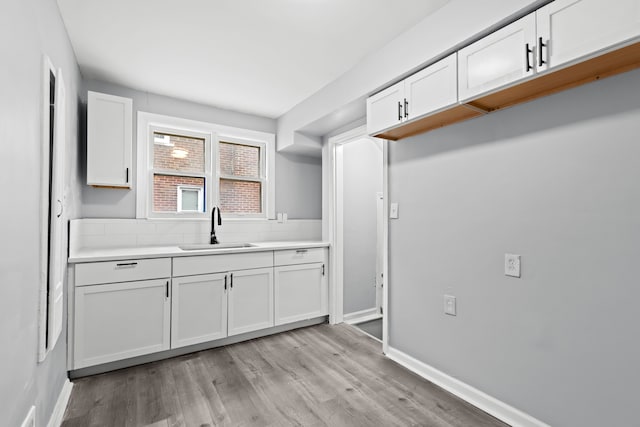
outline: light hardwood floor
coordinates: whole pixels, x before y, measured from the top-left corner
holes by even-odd
[[[501,422],[398,365],[381,354],[381,344],[350,325],[331,326],[326,324],[296,330],[233,345],[76,380],[63,423],[64,427],[117,426],[174,426],[199,427],[219,425],[230,426],[408,426],[506,426]]]

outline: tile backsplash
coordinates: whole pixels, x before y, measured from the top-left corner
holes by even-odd
[[[70,247],[71,251],[86,248],[102,248],[152,246],[164,246],[184,244],[206,243],[209,241],[210,221],[194,220],[184,220],[106,219],[95,219],[78,219],[70,221]],[[221,243],[244,242],[321,240],[322,220],[291,220],[281,223],[271,220],[226,220],[221,227],[216,225],[216,235]]]

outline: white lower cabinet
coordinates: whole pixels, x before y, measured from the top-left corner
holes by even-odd
[[[325,248],[311,248],[248,253],[86,263],[75,265],[75,289],[72,320],[73,324],[73,358],[72,369],[78,369],[175,348],[185,347],[307,319],[315,318],[328,314],[328,288],[325,268],[327,255]]]
[[[172,298],[171,347],[176,348],[227,337],[227,274],[209,274],[193,276],[174,278],[172,282]]]
[[[228,313],[228,335],[231,336],[274,326],[274,292],[273,271],[272,267],[248,270],[236,271],[229,274]]]
[[[275,267],[275,325],[280,325],[297,321],[314,318],[328,314],[328,288],[326,272],[324,263],[304,264]]]
[[[170,348],[170,308],[169,279],[160,279],[75,287],[74,343],[74,368],[77,369],[165,350]]]
[[[214,340],[267,328],[274,326],[273,315],[273,269],[269,268],[242,270],[223,273],[173,278],[171,341],[171,348],[177,348]]]

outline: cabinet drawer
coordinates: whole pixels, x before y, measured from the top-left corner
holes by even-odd
[[[299,249],[275,251],[274,262],[275,266],[285,265],[304,264],[308,263],[325,262],[324,256],[325,252],[325,248],[311,248],[307,249]]]
[[[206,255],[200,256],[177,257],[173,259],[173,275],[174,277],[216,273],[230,271],[270,267],[273,266],[273,251],[266,251],[264,252],[257,252],[234,254]]]
[[[167,278],[171,276],[171,258],[160,258],[158,259],[126,260],[104,262],[100,262],[79,264],[75,265],[75,280],[76,286],[133,281],[162,278]]]

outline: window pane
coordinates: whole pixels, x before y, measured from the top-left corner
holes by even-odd
[[[205,139],[165,134],[154,131],[154,169],[160,169],[193,173],[204,173],[205,169]]]
[[[220,204],[222,213],[262,213],[262,186],[261,182],[231,180],[227,179],[220,179]]]
[[[220,170],[222,175],[253,178],[260,178],[260,147],[223,142],[219,142]]]
[[[200,191],[192,189],[180,189],[181,193],[181,211],[198,211],[198,206]]]
[[[155,174],[153,186],[153,212],[177,212],[177,187],[182,186],[199,187],[204,188],[205,184],[205,179],[203,178]]]

